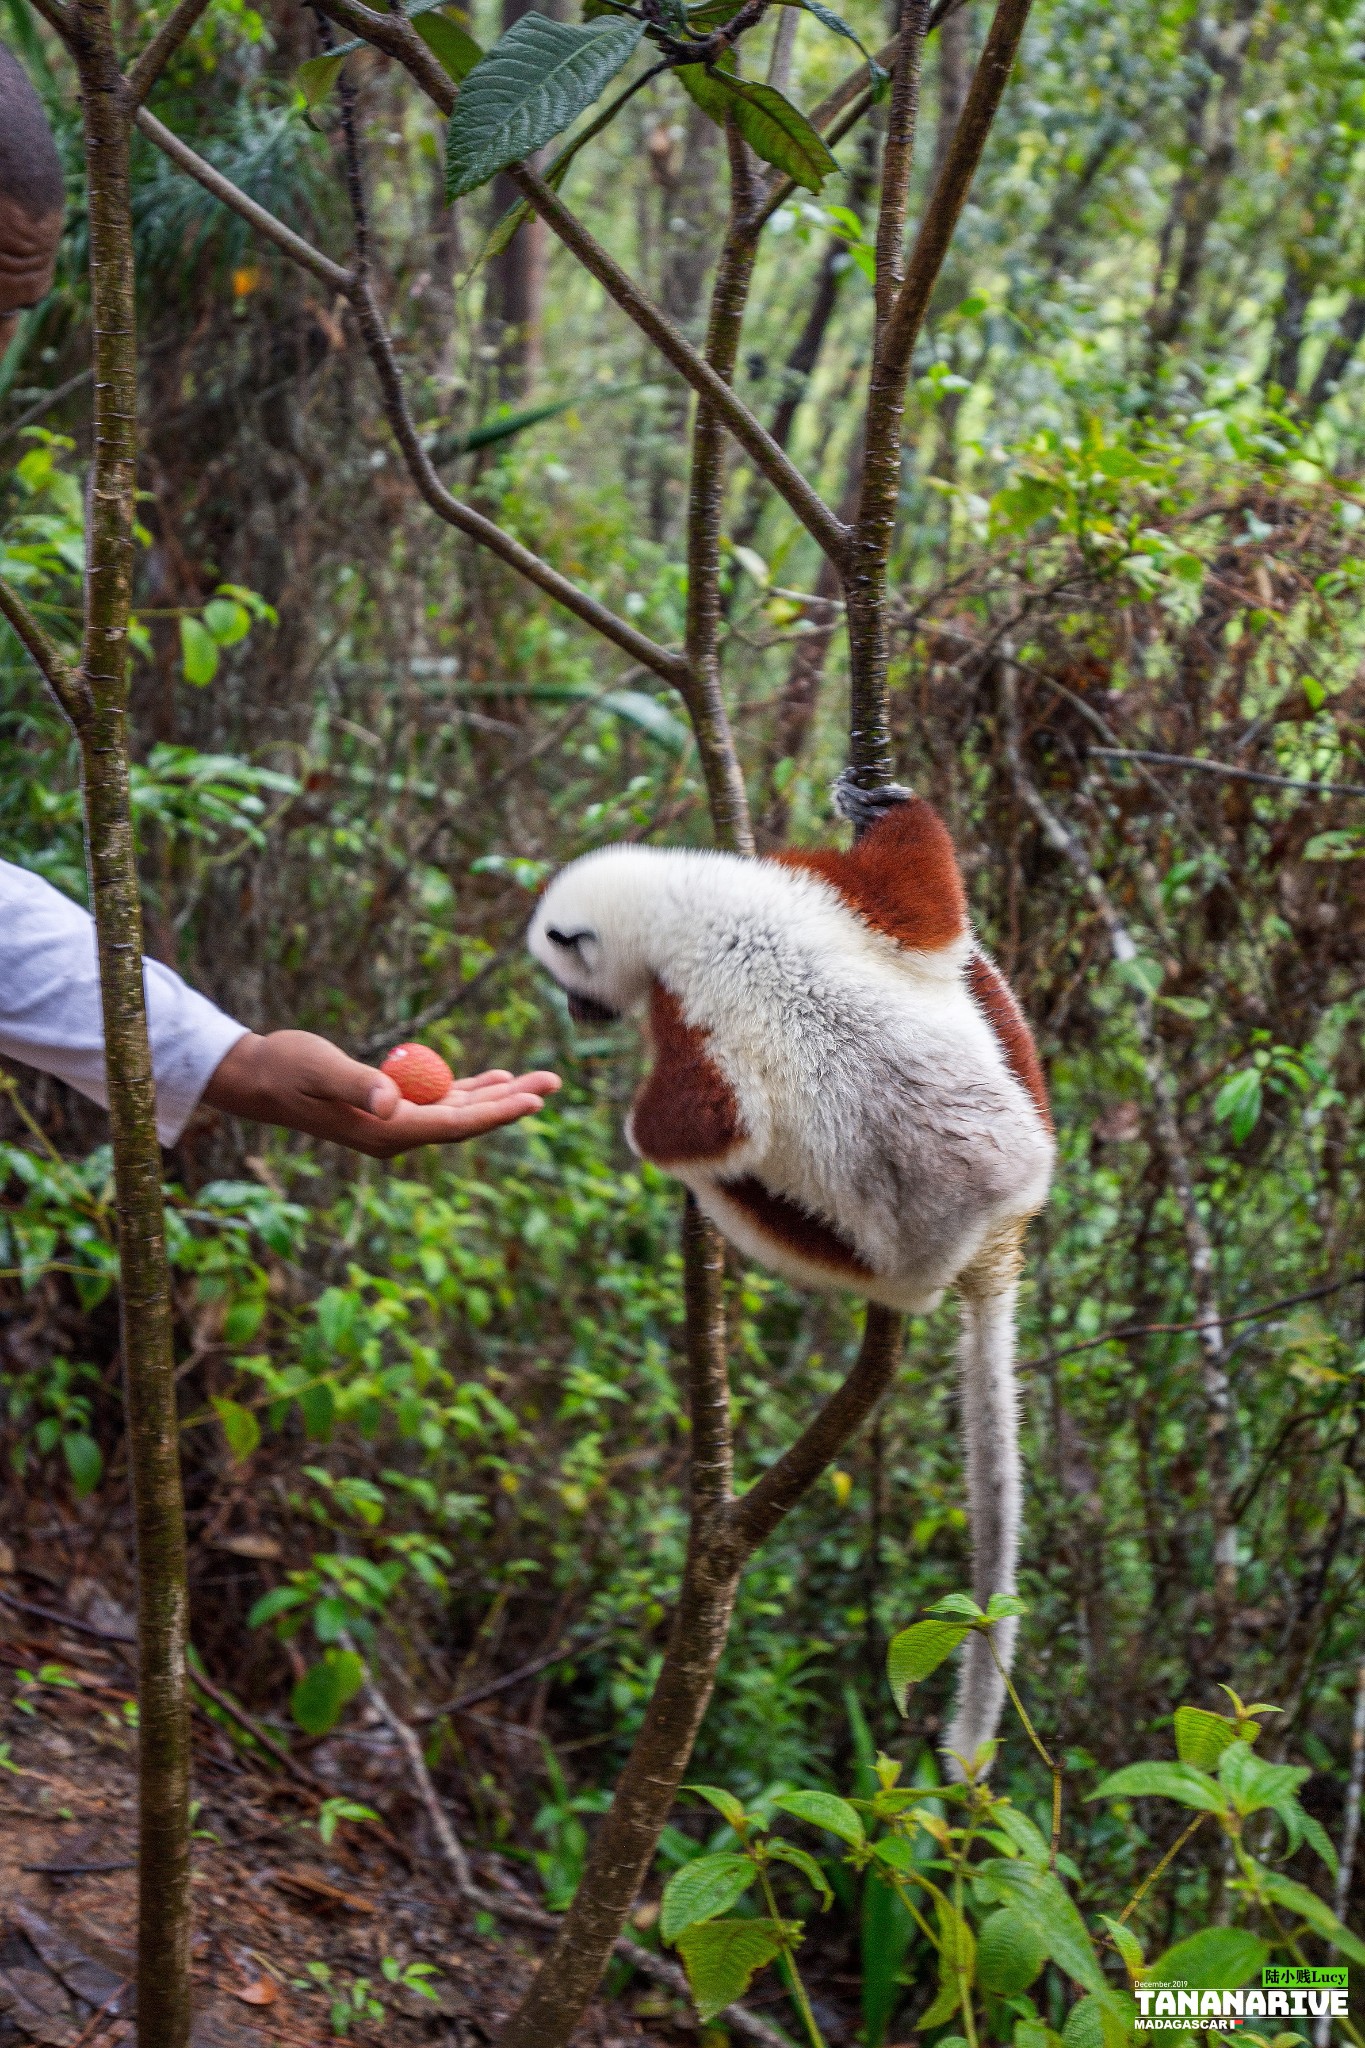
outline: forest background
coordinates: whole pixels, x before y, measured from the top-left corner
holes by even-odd
[[[1031,1236],[1021,1347],[1029,1492],[1020,1673],[1040,1733],[1073,1785],[1071,1849],[1099,1897],[1132,1889],[1147,1843],[1083,1792],[1131,1757],[1167,1751],[1177,1704],[1220,1705],[1220,1683],[1276,1704],[1265,1753],[1311,1768],[1305,1806],[1341,1833],[1360,1656],[1363,1040],[1361,525],[1365,10],[1346,1],[1148,5],[1040,0],[915,355],[894,563],[894,764],[951,822],[979,927],[1036,1024],[1062,1142],[1057,1191]],[[477,1849],[529,1860],[558,1908],[648,1697],[685,1543],[677,1201],[620,1137],[639,1061],[632,1029],[576,1029],[520,951],[534,887],[564,858],[618,837],[705,844],[706,797],[685,718],[666,690],[429,517],[396,458],[348,312],[138,140],[134,163],[142,364],[134,796],[150,948],[254,1028],[309,1024],[366,1057],[420,1035],[461,1067],[558,1065],[569,1086],[535,1128],[381,1167],[200,1117],[169,1162],[195,1646],[206,1671],[294,1738],[358,1723],[349,1642],[413,1712],[564,1651],[500,1700],[513,1730],[453,1718],[429,1755]],[[385,307],[431,458],[461,492],[665,646],[683,634],[687,392],[536,223],[490,254],[512,187],[444,204],[441,122],[392,67],[365,52],[351,62]],[[757,1802],[784,1786],[845,1782],[865,1732],[923,1770],[944,1713],[946,1667],[899,1720],[881,1678],[888,1638],[967,1575],[949,1310],[911,1326],[898,1384],[869,1429],[750,1569],[693,1773]],[[112,1571],[127,1518],[107,1149],[86,1105],[16,1069],[5,1122],[0,1304],[9,1537],[42,1529]],[[829,837],[848,691],[840,608],[809,539],[737,459],[724,505],[723,678],[761,848]],[[763,242],[736,386],[836,505],[845,497],[871,325],[876,110],[837,147],[839,171],[779,209]],[[72,175],[60,283],[0,364],[4,574],[59,618],[78,601],[89,382],[82,169],[67,60],[17,0],[4,27],[46,96]],[[319,91],[314,17],[221,0],[157,89],[159,115],[279,217],[341,252],[349,232],[334,97]],[[724,223],[721,131],[664,76],[574,163],[568,196],[676,322],[697,338]],[[768,1465],[852,1361],[853,1313],[736,1266],[728,1276],[747,1469]],[[76,752],[57,711],[9,637],[0,648],[0,825],[4,853],[84,897]],[[917,197],[946,152],[985,21],[967,0],[927,44]],[[1158,1943],[1220,1918],[1228,1868],[1212,1836],[1190,1847],[1162,1899]],[[847,73],[851,46],[810,13],[776,60],[807,107]],[[845,1896],[820,1938],[831,2038],[857,1910]],[[1047,1774],[1012,1740],[1001,1782],[1045,1823]],[[870,48],[889,31],[870,4],[846,14]],[[518,11],[469,23],[486,45]],[[697,1846],[671,1829],[663,1868]]]

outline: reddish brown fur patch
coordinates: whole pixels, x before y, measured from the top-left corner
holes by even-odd
[[[641,1154],[662,1167],[723,1158],[745,1135],[735,1093],[707,1052],[708,1035],[703,1029],[686,1025],[679,1000],[656,979],[651,993],[650,1034],[655,1060],[653,1069],[636,1096],[631,1119],[632,1137]]]
[[[1049,1131],[1053,1129],[1047,1087],[1031,1032],[1011,988],[995,964],[979,952],[973,954],[965,970],[970,991],[992,1028],[1012,1073],[1031,1097]]]
[[[765,1233],[784,1248],[813,1263],[863,1279],[872,1277],[872,1269],[864,1262],[852,1244],[828,1222],[780,1194],[773,1192],[754,1176],[748,1174],[737,1180],[719,1182],[719,1191],[744,1212]]]
[[[903,946],[918,951],[936,951],[958,940],[967,929],[966,898],[951,839],[940,817],[924,799],[915,798],[886,812],[850,852],[796,849],[770,856],[786,866],[807,870],[830,883],[865,922]]]

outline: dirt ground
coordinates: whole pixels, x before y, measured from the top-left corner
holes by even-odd
[[[530,1975],[538,1935],[501,1925],[480,1930],[447,1884],[427,1816],[409,1786],[396,1742],[379,1723],[311,1748],[306,1761],[322,1788],[296,1782],[199,1707],[193,1719],[195,2048],[322,2048],[345,2035],[367,2048],[483,2048]],[[97,1583],[19,1566],[9,1554],[0,1588],[0,2048],[120,2048],[132,2038],[136,1738],[127,1614]],[[698,2041],[694,2022],[677,1997],[636,1977],[597,2006],[574,2039],[585,2048],[628,2048]],[[341,1821],[329,1845],[320,1840],[317,1816],[329,1788],[376,1807],[384,1824]],[[510,1864],[476,1855],[475,1872],[485,1890],[532,1898]],[[385,1976],[388,1967],[430,1964],[432,1999]]]

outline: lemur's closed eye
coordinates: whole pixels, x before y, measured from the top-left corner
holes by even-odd
[[[577,951],[585,941],[597,936],[588,928],[570,933],[565,933],[556,928],[549,928],[545,936],[554,944],[567,950]]]

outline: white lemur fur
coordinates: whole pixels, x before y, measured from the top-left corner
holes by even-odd
[[[977,1601],[1014,1589],[1021,1507],[1014,1372],[1014,1312],[1023,1228],[1045,1200],[1055,1153],[1046,1096],[1030,1037],[1007,986],[973,939],[949,835],[928,804],[897,789],[872,800],[873,822],[851,852],[753,859],[702,851],[613,846],[572,863],[547,886],[527,939],[579,1015],[602,1018],[646,1010],[655,1063],[626,1124],[632,1148],[674,1173],[738,1249],[803,1287],[856,1291],[893,1309],[925,1312],[953,1285],[961,1299],[960,1398]],[[996,1731],[1005,1688],[981,1637],[968,1639],[946,1750],[968,1758]],[[1013,1621],[997,1628],[996,1646],[1007,1668],[1015,1635]],[[846,780],[835,791],[847,813],[857,801]]]

